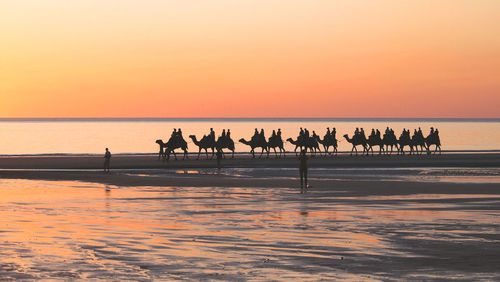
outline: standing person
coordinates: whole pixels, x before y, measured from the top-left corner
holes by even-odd
[[[220,169],[221,167],[221,160],[223,156],[222,154],[222,150],[221,149],[217,149],[216,157],[217,161],[217,168]]]
[[[105,161],[104,159],[104,172],[108,172],[109,174],[110,170],[110,164],[111,154],[108,148],[106,148],[106,151],[104,157]]]
[[[302,150],[299,156],[300,163],[299,170],[300,175],[301,193],[302,193],[306,192],[308,188],[308,184],[307,177],[308,167],[307,162],[308,158],[306,154],[306,150],[302,149]]]

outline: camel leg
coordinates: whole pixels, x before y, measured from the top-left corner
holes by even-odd
[[[259,156],[259,160],[261,158],[264,152],[264,148],[263,147],[260,155]]]
[[[230,158],[234,158],[234,150],[232,150],[232,157]]]

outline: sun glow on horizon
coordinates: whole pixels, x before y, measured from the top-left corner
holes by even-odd
[[[246,1],[224,0],[183,2],[179,1],[103,1],[21,0],[0,2],[0,117],[437,117],[498,118],[500,102],[500,1],[298,1]]]

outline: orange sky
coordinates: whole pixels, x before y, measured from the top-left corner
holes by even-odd
[[[0,1],[0,117],[472,117],[500,117],[500,1],[471,1],[449,0],[405,1],[265,0],[261,1],[217,0],[163,1],[97,0],[68,1],[43,0]]]

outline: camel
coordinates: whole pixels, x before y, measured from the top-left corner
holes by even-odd
[[[325,135],[322,141],[319,135],[316,139],[318,143],[323,145],[325,153],[325,154],[332,155],[332,154],[337,155],[338,141],[335,137],[334,135],[328,135],[330,136]],[[329,152],[329,148],[331,145],[333,149],[332,152]]]
[[[169,140],[168,142],[164,143],[161,139],[157,140],[156,139],[156,143],[160,145],[160,155],[163,155],[163,161],[168,161],[171,153],[175,154],[174,155],[175,160],[177,160],[175,149],[182,149],[184,152],[183,159],[189,158],[188,157],[188,153],[187,149],[188,147],[186,141],[182,138],[178,139],[180,138],[177,136],[172,136]]]
[[[285,156],[285,152],[286,152],[283,145],[283,141],[280,135],[276,135],[269,137],[267,144],[268,144],[267,155],[269,157],[270,150],[271,148],[274,150],[276,157],[277,158],[282,156],[283,153],[283,157]],[[276,148],[278,148],[280,153],[278,157],[278,155],[276,151]]]
[[[299,141],[298,137],[297,140],[293,140],[292,138],[288,138],[286,141],[290,142],[291,144],[295,145],[295,147],[294,151],[297,156],[297,149],[300,148],[301,150],[304,149],[307,151],[309,149],[312,154],[319,153],[321,156],[321,150],[320,150],[318,141],[314,138],[312,137],[308,137],[308,139],[304,141]]]
[[[195,135],[190,135],[189,138],[191,138],[194,144],[199,147],[199,151],[197,159],[199,159],[202,150],[205,150],[207,160],[208,158],[209,160],[208,149],[212,149],[212,154],[210,158],[211,159],[214,157],[216,144],[213,141],[210,137],[211,136],[204,135],[202,139],[198,141]]]
[[[405,146],[408,146],[410,149],[410,154],[412,150],[411,149],[413,145],[412,144],[411,139],[409,136],[405,135],[401,135],[398,141],[399,146],[398,153],[399,154],[400,152],[403,156],[405,154],[404,149]]]
[[[222,153],[223,158],[225,158],[224,154],[223,149],[227,149],[231,151],[232,151],[232,157],[230,158],[234,158],[234,154],[235,148],[234,142],[228,134],[227,136],[223,137],[224,136],[220,136],[216,142],[215,146],[218,152],[220,150]]]
[[[435,146],[434,154],[435,152],[436,154],[439,149],[439,154],[441,154],[441,145],[438,131],[433,134],[429,134],[429,136],[425,138],[425,142],[427,151],[427,154],[431,154],[430,146],[432,145],[436,145]]]
[[[373,147],[378,146],[379,146],[379,156],[384,150],[384,145],[383,141],[380,137],[380,135],[370,135],[367,141],[368,150],[367,153],[368,154],[371,149],[373,156],[374,152]]]
[[[264,138],[264,140],[260,140],[257,138],[253,138],[249,141],[247,141],[243,138],[242,138],[238,141],[241,143],[242,143],[251,147],[251,152],[254,159],[255,157],[255,151],[253,151],[257,148],[262,148],[262,151],[259,157],[260,159],[265,151],[269,152],[267,143]]]
[[[358,153],[357,146],[360,145],[363,147],[363,155],[365,152],[366,151],[368,155],[368,150],[367,143],[365,138],[356,138],[356,136],[353,136],[353,138],[349,138],[349,137],[346,133],[343,137],[347,140],[347,142],[351,143],[353,147],[352,146],[351,154],[351,156],[354,150],[356,151],[356,156]]]
[[[386,134],[388,133],[384,134],[382,141],[385,146],[385,153],[388,154],[392,154],[394,145],[398,151],[399,153],[398,141],[394,134]],[[390,150],[389,152],[389,148],[390,146]]]
[[[412,137],[411,141],[410,154],[415,150],[415,154],[419,154],[418,146],[419,148],[420,146],[420,155],[421,153],[422,155],[424,148],[427,149],[427,147],[425,143],[425,138],[423,138],[423,136],[415,134]]]

